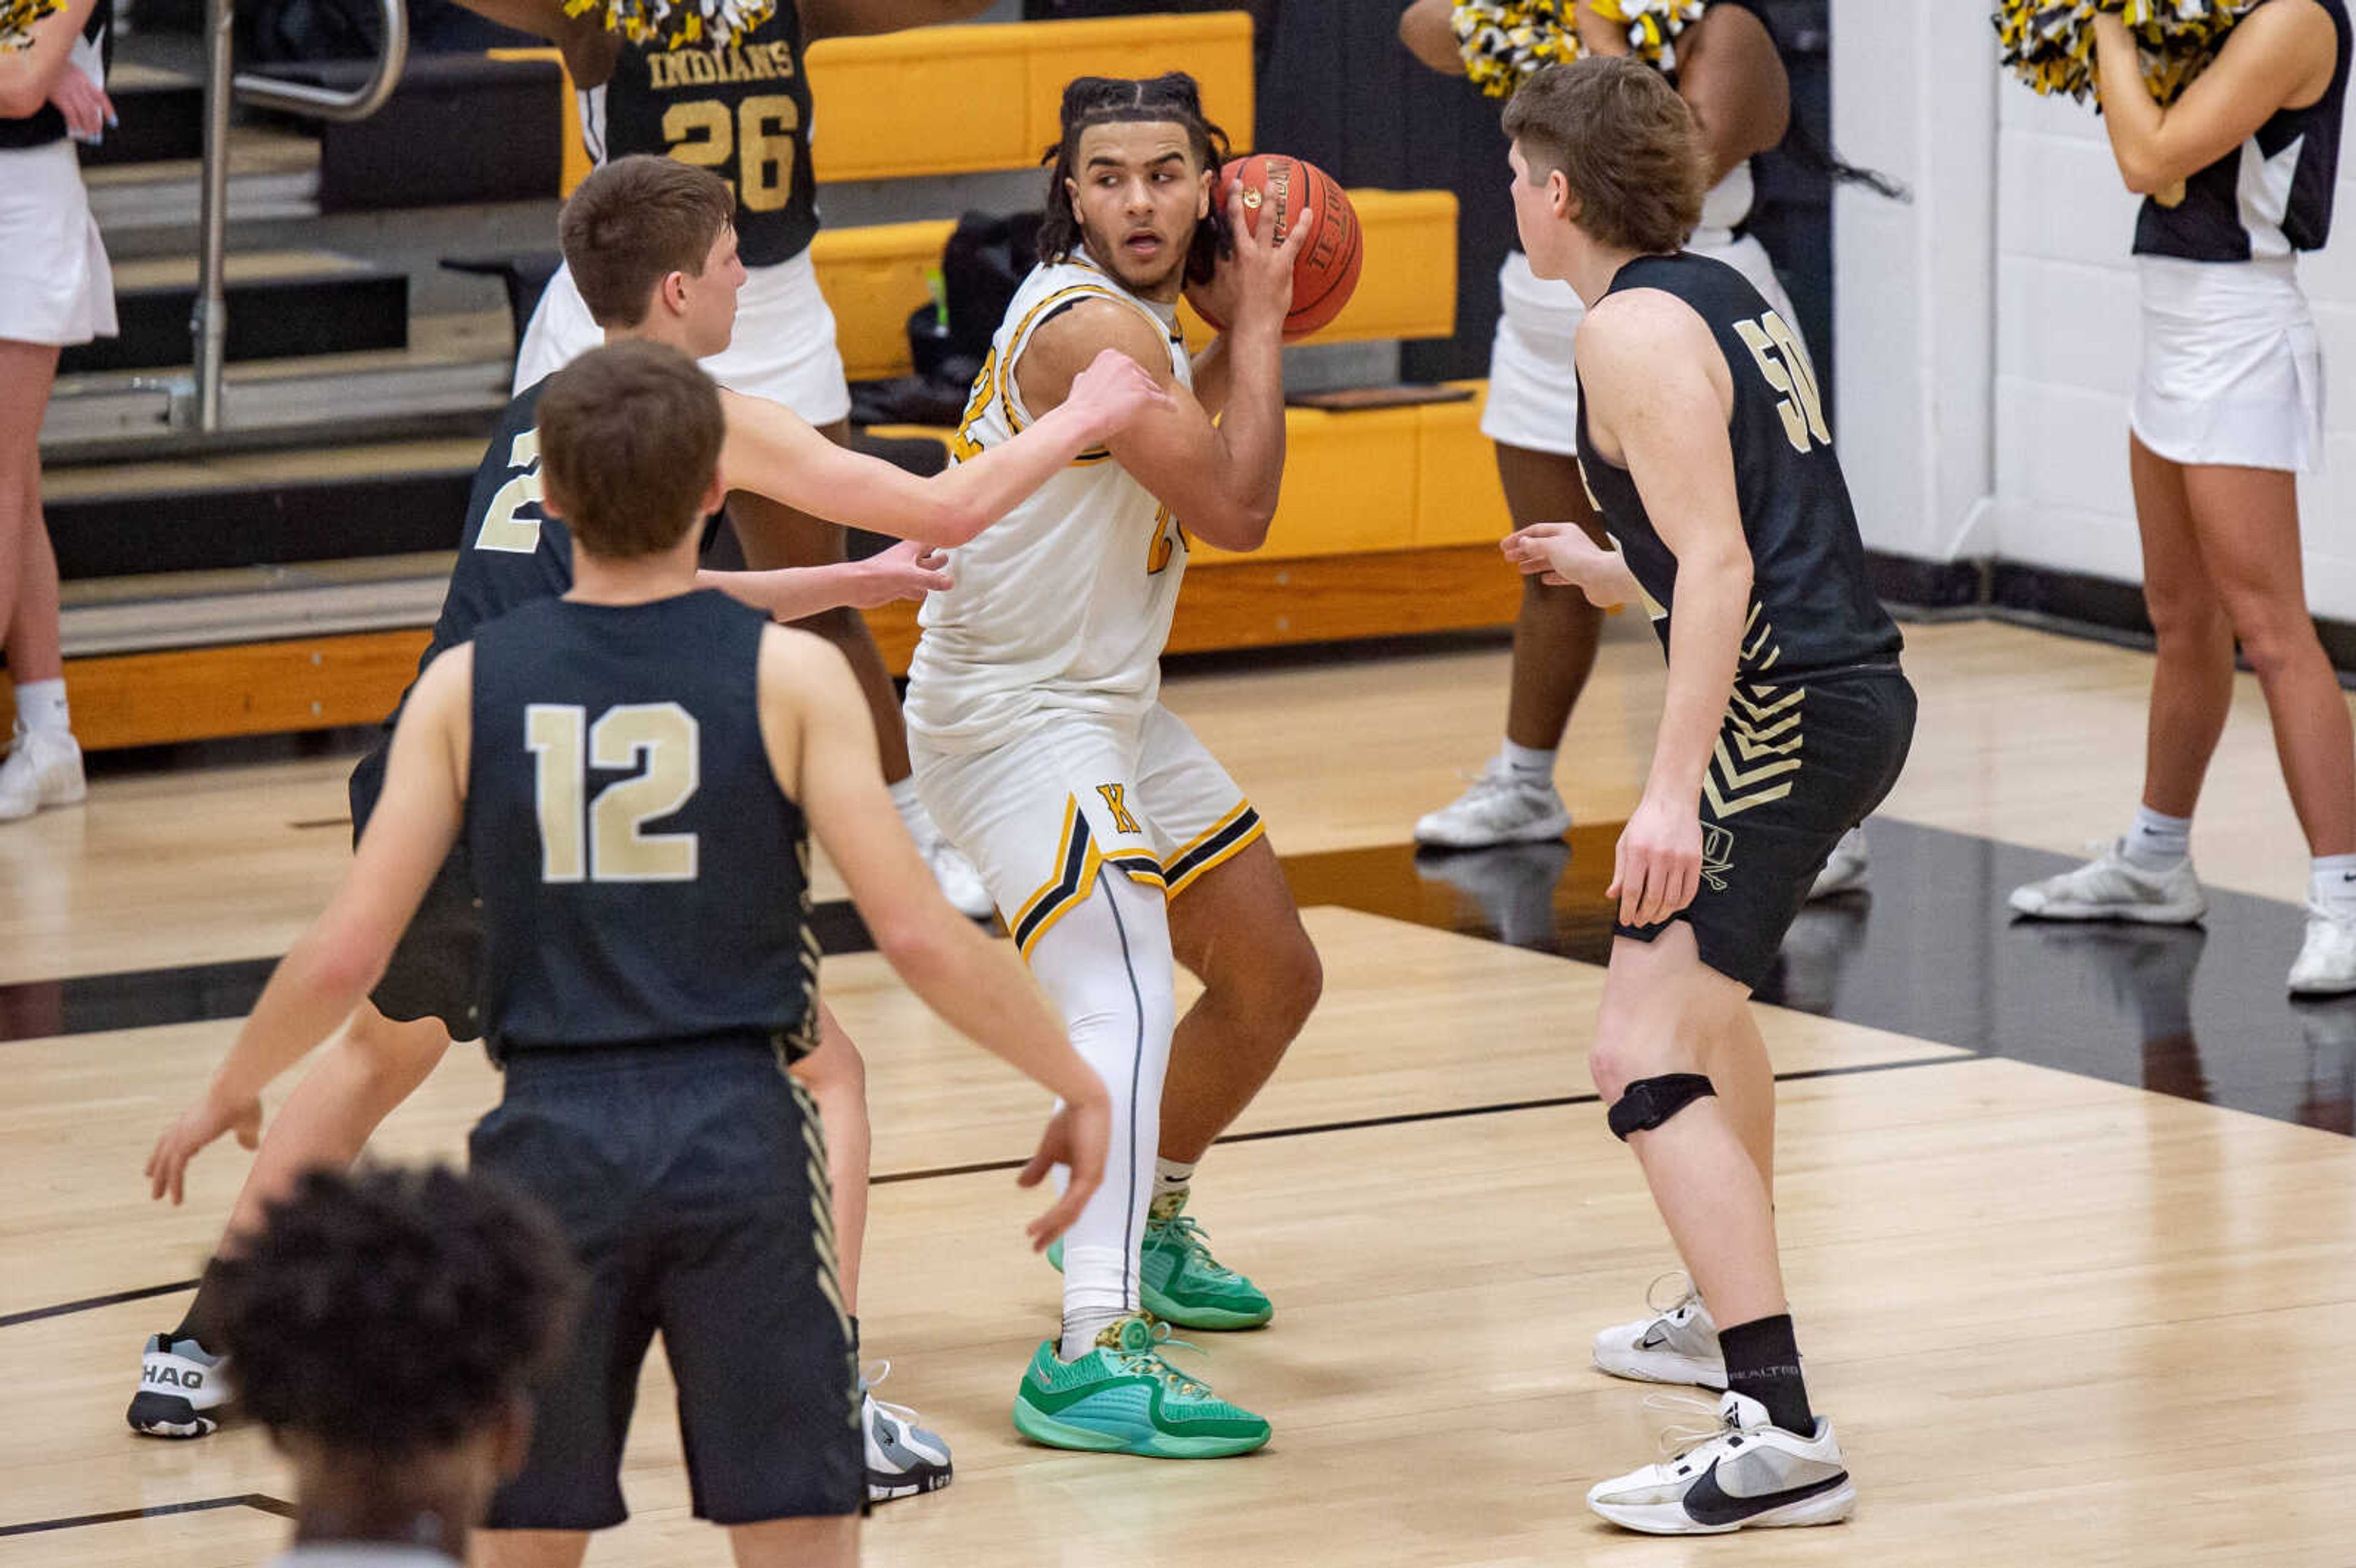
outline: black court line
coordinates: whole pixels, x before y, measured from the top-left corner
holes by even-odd
[[[1223,1136],[1214,1141],[1218,1146],[1406,1125],[1601,1103],[1601,1095],[1591,1092],[1269,1128]],[[1952,1051],[1944,1054],[1791,1072],[1774,1075],[1778,1083],[1926,1066],[1961,1063],[1982,1059],[1979,1052]],[[1013,1158],[872,1175],[870,1186],[1021,1169],[1028,1158]]]
[[[53,1306],[19,1311],[0,1317],[0,1328],[34,1321],[160,1296],[195,1288],[199,1281],[192,1278],[166,1284],[128,1290]]]
[[[252,1493],[241,1495],[0,1526],[0,1539],[145,1519],[244,1507],[288,1520],[296,1516],[293,1504],[265,1494]]]
[[[1599,1093],[1585,1093],[1278,1127],[1223,1136],[1215,1141],[1221,1146],[1430,1123],[1601,1103]],[[1776,1073],[1778,1083],[1979,1061],[1980,1053],[1966,1051]],[[198,1282],[190,1280],[21,1312],[0,1318],[0,1328],[61,1316],[193,1288]],[[1023,1157],[871,1175],[870,1187],[1023,1169],[1029,1158]]]

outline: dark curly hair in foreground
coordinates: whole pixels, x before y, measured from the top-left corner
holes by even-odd
[[[386,1458],[449,1446],[487,1424],[561,1349],[579,1286],[579,1271],[552,1221],[539,1207],[490,1181],[436,1167],[308,1174],[293,1195],[269,1207],[264,1232],[216,1263],[220,1329],[244,1407],[274,1432]]]

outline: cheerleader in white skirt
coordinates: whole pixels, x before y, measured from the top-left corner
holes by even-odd
[[[2131,418],[2130,461],[2142,545],[2145,597],[2158,636],[2143,798],[2127,834],[2093,863],[2012,892],[2013,910],[2037,918],[2193,923],[2206,907],[2188,851],[2190,819],[2232,700],[2236,642],[2256,674],[2268,708],[2284,776],[2312,856],[2306,936],[2286,981],[2294,996],[2356,992],[2356,750],[2346,701],[2310,619],[2303,579],[2297,475],[2321,466],[2324,383],[2318,334],[2297,279],[2297,253],[2321,248],[2329,232],[2352,37],[2346,0],[2265,0],[2233,27],[2215,59],[2165,109],[2147,91],[2132,38],[2115,15],[2096,19],[2097,69],[2105,124],[2126,186],[2146,197],[2136,236],[2143,309],[2143,363]]]
[[[0,53],[0,628],[16,708],[13,742],[0,771],[0,822],[81,800],[85,792],[80,753],[70,725],[59,642],[58,568],[42,515],[39,435],[61,347],[116,333],[112,277],[79,173],[74,141],[97,141],[114,117],[103,83],[111,19],[110,0],[72,0],[33,26],[22,46]]]

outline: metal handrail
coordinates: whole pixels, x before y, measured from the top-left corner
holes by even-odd
[[[409,37],[405,0],[379,0],[384,33],[373,72],[359,89],[345,92],[253,74],[232,74],[232,0],[208,0],[206,109],[199,222],[200,239],[198,291],[191,327],[194,343],[195,421],[199,432],[209,434],[220,430],[226,335],[225,267],[230,99],[232,92],[249,103],[339,123],[363,120],[381,107],[398,84],[405,61]]]

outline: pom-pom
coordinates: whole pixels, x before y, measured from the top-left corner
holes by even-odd
[[[744,34],[758,28],[773,16],[777,0],[562,0],[569,16],[594,17],[604,29],[638,47],[666,51],[691,48],[712,49],[734,46]]]
[[[1508,99],[1523,81],[1547,65],[1579,59],[1580,48],[1573,15],[1574,0],[1458,0],[1452,10],[1451,24],[1469,79],[1486,97]]]
[[[1469,79],[1487,96],[1508,99],[1523,81],[1547,65],[1578,59],[1584,51],[1576,27],[1576,0],[1457,0],[1451,19]],[[1625,28],[1632,53],[1666,74],[1676,69],[1676,39],[1704,13],[1707,0],[1590,0],[1598,17]]]
[[[2099,14],[2120,16],[2136,41],[2146,85],[2162,105],[2171,103],[2214,58],[2233,27],[2262,0],[1998,0],[1991,18],[1999,38],[2002,63],[2040,95],[2068,95],[2083,102],[2097,98],[2093,19]]]
[[[64,0],[0,0],[0,50],[21,49],[30,43],[32,27],[46,17],[64,9]]]
[[[1625,27],[1633,52],[1666,74],[1676,70],[1676,39],[1688,27],[1699,19],[1705,8],[1704,0],[1591,0],[1592,8],[1600,17]]]

